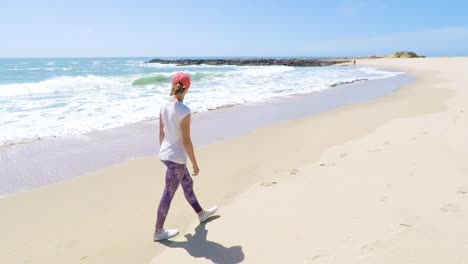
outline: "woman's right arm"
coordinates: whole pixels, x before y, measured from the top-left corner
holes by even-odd
[[[199,171],[199,168],[196,160],[193,146],[190,135],[190,130],[191,114],[189,114],[181,120],[181,129],[183,141],[183,144],[186,152],[189,158],[193,165],[193,169],[194,171],[192,175],[194,176],[198,175]]]
[[[161,115],[160,113],[159,120],[159,137],[160,147],[162,144],[162,142],[165,136],[164,129],[164,125],[162,121]]]

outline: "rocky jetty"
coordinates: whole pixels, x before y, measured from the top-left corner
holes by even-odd
[[[178,66],[197,65],[205,64],[206,65],[226,65],[249,66],[263,66],[278,65],[299,67],[320,66],[327,66],[349,62],[349,59],[301,59],[297,58],[291,59],[258,58],[228,58],[224,59],[153,59],[145,63],[175,64]]]
[[[419,55],[418,56],[415,52],[405,51],[399,51],[394,53],[390,56],[393,58],[425,58],[425,56]]]

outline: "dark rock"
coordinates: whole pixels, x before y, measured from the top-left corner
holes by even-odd
[[[318,66],[327,66],[349,62],[351,60],[343,59],[284,59],[262,58],[240,59],[233,58],[229,59],[171,59],[173,60],[165,59],[153,59],[145,63],[177,64],[177,66],[198,65],[202,64],[211,65],[225,65],[248,66],[263,66],[278,65],[299,67]]]

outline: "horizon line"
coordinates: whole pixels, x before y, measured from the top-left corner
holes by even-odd
[[[302,58],[313,58],[317,59],[324,58],[356,58],[354,59],[372,57],[370,56],[385,57],[392,54],[386,55],[377,55],[355,56],[312,56],[306,55],[286,56],[282,55],[276,56],[271,55],[267,56],[250,56],[246,55],[238,56],[88,56],[78,57],[72,56],[68,57],[64,56],[50,57],[0,57],[0,60],[9,59],[104,59],[139,58],[164,59],[178,58],[183,59],[194,59],[217,58],[221,59],[240,58]],[[468,55],[457,55],[427,56],[425,57],[432,57],[430,58],[441,57],[468,57]]]

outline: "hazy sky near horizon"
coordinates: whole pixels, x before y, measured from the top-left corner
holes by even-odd
[[[147,0],[120,1],[88,0],[75,1],[68,0],[0,0],[0,57],[119,57],[134,56],[139,57],[206,56],[349,56],[384,55],[399,50],[410,50],[427,56],[468,56],[468,0],[428,0],[424,1],[398,0],[332,0],[328,1],[260,0],[213,1],[203,0],[194,1],[184,0],[173,1]]]

